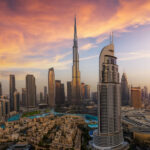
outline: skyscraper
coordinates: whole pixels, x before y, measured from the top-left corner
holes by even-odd
[[[26,83],[27,97],[27,108],[31,108],[36,107],[36,90],[35,77],[32,75],[28,75],[30,74],[26,75]]]
[[[129,88],[126,74],[124,72],[121,79],[121,96],[122,106],[130,105],[129,104]]]
[[[73,82],[69,81],[67,83],[67,101],[71,102],[72,89],[72,83]]]
[[[64,104],[65,102],[65,96],[64,85],[65,84],[61,83],[61,104]]]
[[[40,92],[40,103],[43,103],[43,94],[44,93]]]
[[[56,80],[55,83],[55,93],[56,91],[55,98],[55,103],[57,106],[61,104],[61,80]]]
[[[14,93],[16,89],[15,86],[15,75],[10,75],[9,89],[10,95],[10,111],[14,111]]]
[[[50,68],[48,74],[48,103],[49,107],[54,108],[55,104],[55,77],[54,68]]]
[[[26,88],[22,88],[22,106],[25,107],[27,106],[27,93]]]
[[[2,85],[0,81],[0,96],[2,96]]]
[[[121,150],[125,149],[125,144],[123,141],[123,136],[121,124],[121,112],[120,103],[121,99],[120,90],[119,75],[118,70],[118,66],[116,63],[116,59],[117,59],[114,55],[114,48],[113,39],[110,44],[102,49],[102,50],[99,57],[99,74],[98,95],[98,130],[94,130],[93,146],[95,150],[105,150],[103,149],[112,150]],[[127,147],[127,142],[126,145]]]
[[[44,103],[47,103],[47,97],[48,99],[47,90],[47,86],[44,86]]]
[[[80,76],[79,65],[79,61],[78,46],[77,32],[76,23],[76,18],[75,16],[74,29],[74,37],[73,52],[73,59],[72,74],[72,103],[75,104],[80,104],[80,97],[81,99],[80,94]]]
[[[85,83],[81,83],[81,99],[83,100],[85,97]]]
[[[83,96],[87,99],[90,99],[90,86],[88,85],[86,85],[84,86],[85,90],[85,96]]]
[[[15,91],[14,94],[14,111],[19,112],[20,108],[20,96],[19,92]]]
[[[141,92],[141,88],[139,87],[131,87],[131,93],[132,107],[133,107],[137,109],[143,108],[142,107],[142,101]]]

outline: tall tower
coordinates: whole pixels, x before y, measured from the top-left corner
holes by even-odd
[[[95,130],[94,133],[93,144],[94,150],[122,150],[127,149],[128,145],[127,143],[124,143],[122,130],[121,123],[121,112],[120,101],[121,103],[120,86],[119,79],[118,66],[116,63],[116,59],[117,59],[114,55],[114,48],[113,39],[110,44],[102,49],[102,50],[99,57],[99,74],[98,95],[98,130]]]
[[[44,103],[47,103],[47,96],[48,98],[47,93],[47,86],[44,86]]]
[[[14,111],[14,93],[16,89],[15,86],[15,75],[10,75],[9,89],[10,95],[10,111]]]
[[[20,110],[20,96],[19,92],[15,91],[14,94],[14,111],[19,112]]]
[[[27,106],[27,92],[26,88],[22,88],[22,106],[25,107]]]
[[[48,103],[49,107],[54,108],[55,104],[55,77],[54,68],[50,68],[48,74]]]
[[[70,104],[71,100],[71,99],[72,95],[71,97],[72,93],[72,83],[73,82],[69,81],[67,83],[67,100]]]
[[[73,48],[73,59],[72,74],[72,104],[80,104],[80,97],[81,99],[80,94],[80,76],[79,65],[79,61],[78,46],[77,32],[76,23],[76,18],[75,16],[74,29],[74,39],[73,43],[74,41]]]
[[[127,77],[125,73],[123,73],[121,80],[121,96],[122,106],[130,105],[129,104],[129,89],[128,84]]]
[[[27,107],[30,108],[36,107],[36,90],[35,77],[32,75],[28,75],[30,74],[26,75],[26,83],[27,97]]]
[[[2,85],[0,81],[0,96],[2,96]]]

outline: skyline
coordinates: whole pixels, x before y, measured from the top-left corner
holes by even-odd
[[[115,55],[118,57],[118,64],[120,67],[119,71],[121,76],[123,71],[125,71],[127,75],[129,83],[136,86],[149,86],[150,66],[147,65],[150,63],[150,47],[149,43],[150,35],[150,3],[148,0],[140,1],[133,0],[132,2],[123,0],[101,1],[96,0],[91,2],[87,1],[80,2],[80,1],[72,2],[74,1],[50,2],[46,0],[40,1],[20,1],[17,0],[13,1],[0,1],[0,6],[1,10],[0,14],[1,18],[0,23],[0,62],[0,81],[1,81],[4,94],[8,93],[9,85],[9,74],[16,74],[16,87],[19,92],[25,87],[25,78],[26,74],[30,73],[35,74],[38,93],[42,90],[47,83],[48,68],[54,67],[55,71],[56,79],[61,80],[66,85],[67,81],[71,81],[72,75],[72,55],[73,35],[74,15],[77,14],[78,38],[80,62],[81,82],[91,85],[91,91],[95,91],[97,86],[98,78],[98,60],[101,49],[109,43],[109,34],[112,30],[114,33],[114,43],[116,51]],[[89,67],[91,70],[89,73]]]

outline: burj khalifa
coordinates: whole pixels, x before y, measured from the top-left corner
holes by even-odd
[[[72,104],[79,105],[80,103],[80,76],[79,65],[79,61],[78,46],[77,32],[76,23],[76,18],[75,16],[74,27],[74,34],[73,49],[73,59],[72,74]]]

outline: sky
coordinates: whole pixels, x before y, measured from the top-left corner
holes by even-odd
[[[25,78],[26,74],[34,74],[36,78],[37,92],[43,91],[43,86],[47,86],[48,72],[49,68],[54,67],[55,73],[55,78],[62,81],[66,87],[66,82],[72,80],[72,56],[74,17],[76,14],[77,20],[77,29],[79,49],[81,81],[91,86],[91,91],[96,91],[98,82],[99,56],[102,48],[110,43],[109,35],[113,30],[114,36],[115,54],[118,59],[119,71],[121,76],[124,71],[127,75],[129,83],[133,86],[147,86],[150,90],[150,0],[71,0],[54,0],[56,1],[48,0],[0,0],[0,80],[2,84],[4,94],[8,94],[9,90],[9,74],[15,74],[16,80],[16,87],[18,91],[25,87]]]

